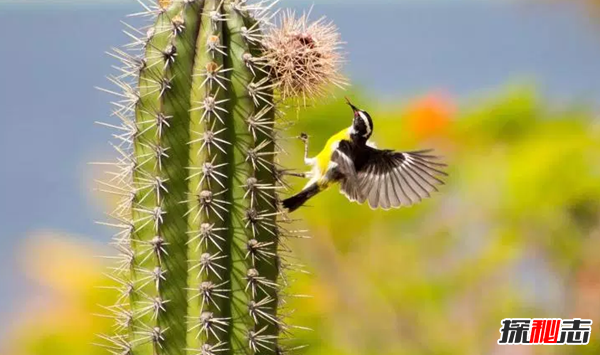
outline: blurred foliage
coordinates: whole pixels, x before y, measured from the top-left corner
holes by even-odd
[[[311,241],[291,241],[292,248],[311,274],[291,273],[292,293],[314,297],[292,297],[289,302],[298,310],[292,315],[297,324],[309,327],[314,331],[298,330],[298,337],[311,345],[300,353],[310,354],[355,355],[362,354],[515,354],[516,348],[496,346],[501,320],[506,317],[576,317],[597,319],[600,314],[600,260],[595,254],[600,248],[600,123],[591,112],[579,107],[557,108],[539,98],[531,88],[509,88],[495,98],[459,104],[446,95],[432,94],[402,104],[386,105],[354,95],[351,100],[371,113],[375,122],[374,139],[379,147],[407,150],[433,148],[444,155],[451,171],[446,185],[434,198],[411,208],[383,212],[349,202],[334,189],[323,193],[298,212],[298,228],[310,230]],[[61,306],[25,314],[17,325],[7,355],[84,355],[102,352],[91,346],[94,332],[106,331],[107,323],[90,315],[100,312],[95,304],[108,302],[107,293],[92,289],[92,284],[101,284],[100,265],[87,261],[88,250],[70,250],[76,257],[60,256],[69,245],[59,241],[38,253],[28,251],[23,257],[38,263],[50,257],[64,266],[37,269],[38,278],[59,291]],[[351,112],[340,98],[307,111],[289,111],[288,120],[300,119],[289,135],[293,136],[306,131],[311,137],[311,156],[317,153],[329,135],[350,124]],[[588,347],[518,347],[519,354],[597,354],[600,348],[596,326]],[[302,170],[302,143],[291,138],[284,143],[289,155],[284,158],[283,165]],[[66,277],[72,285],[66,290],[60,286]],[[96,268],[94,276],[79,277],[92,268]],[[292,181],[296,190],[303,181]]]
[[[114,302],[114,291],[98,288],[104,286],[109,287],[116,286],[106,280],[102,273],[105,269],[105,264],[97,255],[110,253],[105,246],[94,246],[77,239],[54,233],[45,232],[32,235],[21,251],[21,265],[25,278],[36,287],[29,292],[30,298],[21,300],[22,308],[16,320],[9,320],[12,330],[5,344],[0,344],[0,354],[23,355],[27,354],[50,355],[106,355],[106,350],[91,344],[97,341],[96,334],[104,332],[112,326],[113,320],[96,315],[108,313],[100,305],[108,305]]]

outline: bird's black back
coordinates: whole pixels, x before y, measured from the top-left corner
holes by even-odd
[[[353,161],[355,170],[357,172],[363,171],[367,164],[385,165],[386,161],[385,156],[394,154],[394,151],[390,150],[380,150],[369,146],[361,140],[348,141],[344,140],[339,144],[337,149],[348,156]]]

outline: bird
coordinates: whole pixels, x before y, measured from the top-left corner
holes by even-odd
[[[448,166],[440,161],[440,157],[433,154],[433,149],[400,152],[388,149],[379,149],[370,141],[374,128],[373,120],[367,111],[357,108],[346,96],[346,102],[351,108],[353,112],[352,124],[329,138],[324,147],[315,157],[308,158],[309,140],[308,134],[302,133],[299,137],[304,143],[304,163],[312,168],[309,172],[296,175],[310,179],[300,192],[282,201],[283,207],[292,213],[317,194],[336,184],[340,185],[340,190],[350,201],[362,204],[366,202],[373,209],[387,209],[411,206],[430,196],[434,191],[438,191],[438,186],[444,184],[443,179],[449,175],[443,170]]]

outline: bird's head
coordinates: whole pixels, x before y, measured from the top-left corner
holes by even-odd
[[[354,114],[353,121],[351,128],[351,134],[353,138],[368,140],[373,132],[373,122],[369,114],[365,111],[358,108],[352,104],[348,98],[346,98],[347,103],[352,109]]]

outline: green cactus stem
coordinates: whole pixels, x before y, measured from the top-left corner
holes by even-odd
[[[111,79],[125,91],[115,113],[123,120],[121,144],[114,146],[122,155],[118,164],[119,170],[107,185],[129,192],[115,213],[121,222],[115,240],[123,257],[113,276],[122,286],[118,304],[114,306],[119,321],[118,334],[103,337],[112,353],[123,355],[235,354],[274,353],[281,351],[279,337],[283,324],[277,312],[280,292],[278,245],[280,233],[276,218],[280,213],[275,192],[278,172],[274,163],[275,152],[273,86],[265,65],[261,63],[260,18],[252,17],[246,1],[160,1],[155,7],[147,6],[144,15],[155,15],[154,23],[138,41],[143,48],[143,57],[136,58],[121,50],[115,53],[125,64],[121,71],[136,78],[129,83],[126,76]]]
[[[291,235],[280,224],[286,221],[276,193],[282,186],[282,170],[276,166],[277,140],[275,94],[283,100],[295,95],[303,100],[323,90],[322,84],[339,84],[340,77],[337,73],[339,39],[334,27],[321,21],[308,27],[305,16],[297,20],[288,11],[281,30],[262,31],[271,16],[267,11],[273,6],[262,2],[252,5],[245,0],[161,0],[151,5],[143,4],[144,10],[136,15],[151,19],[151,24],[140,31],[128,25],[126,32],[135,42],[111,53],[124,64],[110,80],[123,91],[117,94],[114,113],[120,124],[104,124],[118,130],[114,147],[119,156],[109,180],[102,183],[103,189],[122,198],[111,215],[116,220],[105,224],[119,229],[113,239],[120,256],[109,277],[118,283],[119,295],[116,304],[107,308],[116,319],[115,334],[101,336],[107,349],[115,355],[173,355],[280,354],[286,351],[283,340],[289,333],[281,307],[285,248],[281,244],[282,238]]]

